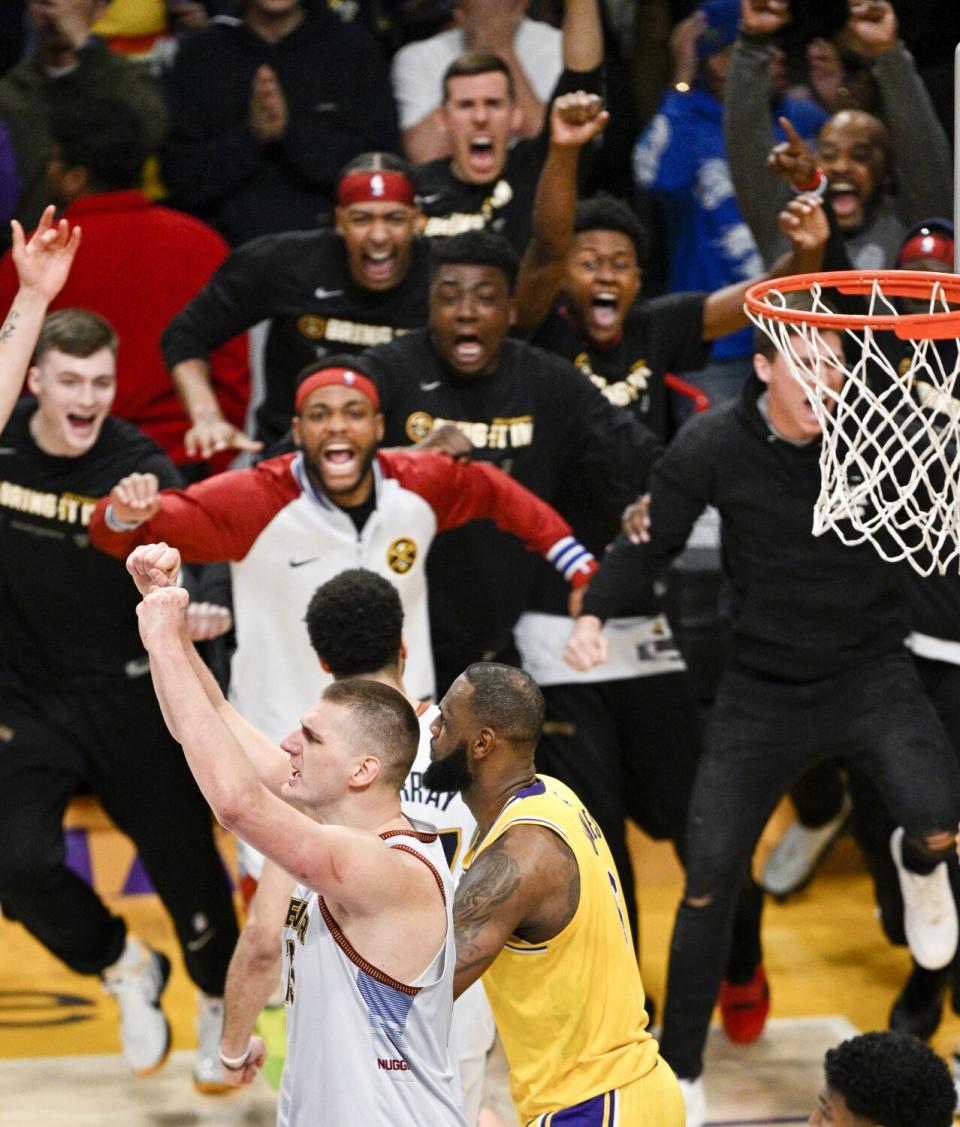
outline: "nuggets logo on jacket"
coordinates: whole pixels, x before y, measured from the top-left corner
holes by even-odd
[[[417,555],[417,546],[413,540],[405,537],[401,537],[393,541],[388,548],[387,557],[388,566],[397,574],[406,574],[414,565]]]
[[[418,411],[409,415],[405,425],[405,432],[410,441],[417,442],[427,437],[433,430],[433,417],[426,412]]]

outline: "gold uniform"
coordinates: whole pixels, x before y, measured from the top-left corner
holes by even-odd
[[[542,825],[558,835],[574,853],[580,874],[580,898],[574,917],[557,936],[535,945],[512,936],[482,978],[510,1066],[512,1091],[522,1124],[581,1127],[642,1127],[683,1127],[685,1116],[680,1089],[648,1031],[643,990],[614,862],[599,827],[572,790],[550,776],[538,775],[535,782],[508,801],[482,842],[474,842],[463,861],[464,871],[511,826],[522,824]]]

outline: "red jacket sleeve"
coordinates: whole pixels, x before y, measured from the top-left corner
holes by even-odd
[[[599,567],[595,558],[573,535],[571,527],[554,508],[496,467],[482,462],[458,463],[443,454],[382,451],[377,457],[387,476],[397,479],[403,487],[423,497],[436,513],[438,531],[450,530],[475,519],[492,519],[501,530],[511,533],[551,563],[575,589],[585,585]]]
[[[99,501],[91,519],[90,534],[95,547],[122,559],[137,545],[164,541],[177,548],[186,563],[202,563],[236,561],[242,559],[267,525],[284,507],[300,495],[300,487],[289,467],[295,455],[289,454],[263,462],[252,468],[219,474],[181,490],[165,490],[161,493],[162,507],[152,519],[129,532],[115,532],[106,525],[105,514],[111,499],[107,496]]]

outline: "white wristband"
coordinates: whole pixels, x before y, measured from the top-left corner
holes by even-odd
[[[104,514],[104,521],[109,530],[116,532],[128,532],[138,528],[142,521],[125,521],[116,516],[113,505],[109,503]]]
[[[226,1057],[221,1050],[219,1053],[220,1062],[225,1068],[231,1071],[238,1071],[242,1069],[247,1062],[252,1048],[252,1038],[249,1038],[246,1050],[242,1056],[235,1058]]]

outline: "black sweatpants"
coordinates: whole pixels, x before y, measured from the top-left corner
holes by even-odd
[[[897,651],[820,682],[792,684],[766,681],[744,671],[728,669],[724,674],[706,733],[706,750],[699,769],[689,812],[687,886],[678,912],[672,943],[661,1051],[680,1078],[698,1077],[710,1019],[723,976],[742,870],[753,854],[759,835],[780,797],[815,764],[837,756],[872,781],[915,852],[928,835],[954,831],[960,818],[960,773],[954,752],[906,651]]]
[[[87,785],[119,828],[133,840],[153,884],[172,918],[190,976],[205,993],[220,996],[238,934],[229,883],[214,842],[211,814],[188,769],[179,746],[170,737],[157,704],[148,673],[105,688],[77,691],[35,688],[14,676],[0,684],[0,902],[6,916],[20,921],[39,941],[76,972],[95,975],[117,960],[123,949],[127,927],[83,880],[66,867],[62,820],[65,808],[81,783]]]
[[[672,841],[682,863],[686,864],[686,831],[691,794],[702,750],[700,717],[686,672],[669,673],[589,684],[567,684],[542,687],[547,710],[543,733],[536,755],[536,769],[560,779],[576,792],[601,827],[616,864],[633,934],[639,947],[638,913],[632,865],[626,839],[626,818],[633,821],[654,839]],[[760,959],[759,926],[762,894],[744,867],[744,890],[738,905],[727,975],[733,981],[748,981]]]

